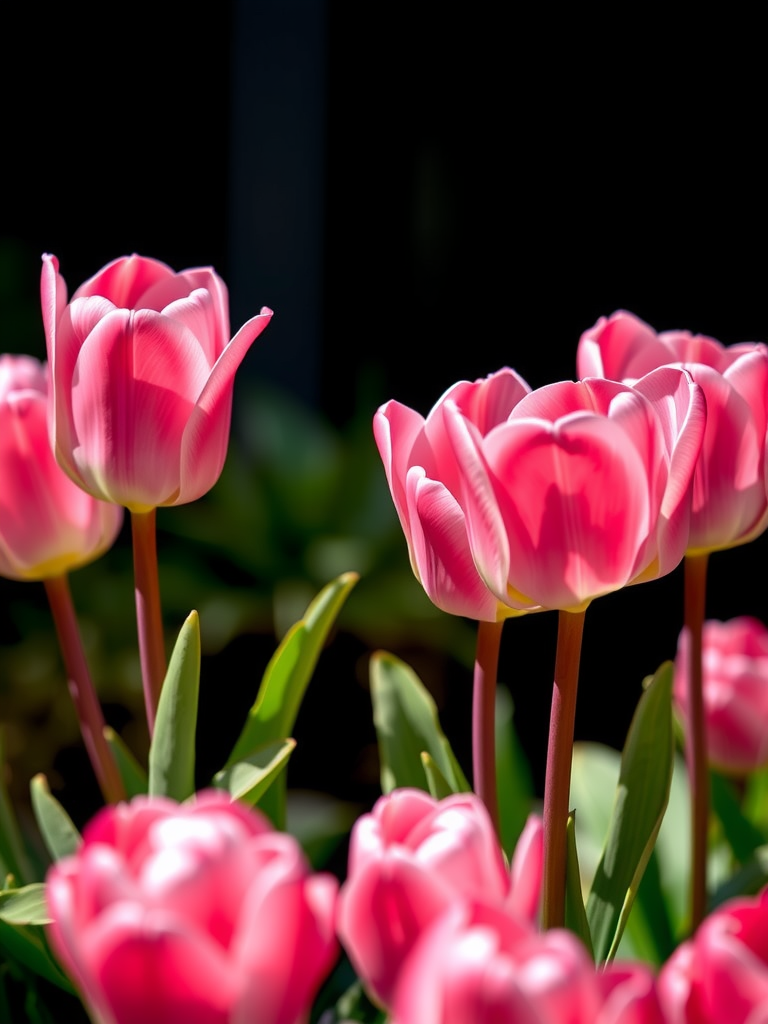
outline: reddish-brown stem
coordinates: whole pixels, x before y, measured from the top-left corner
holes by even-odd
[[[706,915],[707,893],[706,864],[710,801],[702,680],[702,636],[706,599],[706,580],[709,554],[687,555],[684,561],[684,620],[689,642],[689,670],[687,699],[689,724],[686,742],[686,756],[691,796],[691,931],[695,930]]]
[[[86,659],[67,576],[63,575],[46,579],[44,583],[56,630],[68,682],[68,688],[76,710],[84,743],[105,801],[110,804],[126,798],[126,794],[113,753],[104,736],[105,724],[102,711],[92,681]]]
[[[497,792],[495,748],[495,702],[500,644],[504,620],[500,622],[479,622],[474,673],[472,722],[473,775],[475,792],[485,803],[498,835],[499,831],[499,814]]]
[[[148,729],[152,737],[159,698],[167,668],[159,586],[156,540],[156,509],[141,513],[131,511],[136,613],[140,659]]]
[[[543,816],[544,838],[544,871],[542,905],[542,922],[544,928],[563,927],[565,916],[566,843],[577,688],[585,611],[575,612],[559,611],[557,647],[545,780]]]

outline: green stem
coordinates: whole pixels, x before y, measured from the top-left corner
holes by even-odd
[[[105,724],[102,711],[93,685],[86,659],[67,576],[63,575],[43,580],[53,618],[68,680],[68,688],[76,710],[84,743],[106,803],[114,803],[126,798],[126,794],[113,753],[104,736]]]
[[[684,619],[689,641],[689,671],[687,699],[689,724],[686,741],[686,756],[691,794],[691,849],[692,853],[691,876],[691,930],[695,931],[706,915],[707,893],[706,865],[710,799],[703,697],[702,634],[705,614],[706,582],[709,553],[685,556],[684,565]]]
[[[559,611],[557,647],[545,780],[543,816],[544,838],[544,871],[542,905],[542,922],[545,929],[564,926],[565,915],[565,889],[567,826],[578,679],[585,611],[575,612]]]
[[[479,622],[474,673],[472,723],[473,777],[475,791],[486,806],[498,836],[500,833],[500,823],[497,790],[495,746],[495,703],[499,653],[504,620],[500,622]]]
[[[131,511],[136,613],[140,659],[148,729],[152,737],[158,703],[167,668],[159,586],[156,540],[156,509],[142,513]]]

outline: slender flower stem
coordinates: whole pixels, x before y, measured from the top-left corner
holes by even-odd
[[[686,755],[691,795],[692,864],[691,869],[691,931],[695,930],[706,915],[707,891],[706,868],[710,799],[703,698],[702,645],[702,633],[705,613],[706,581],[709,554],[705,553],[684,558],[684,619],[689,641],[689,672],[687,697],[689,725],[686,747]]]
[[[156,540],[156,509],[143,513],[131,511],[135,595],[138,637],[144,696],[149,734],[153,734],[158,703],[167,668],[159,586]]]
[[[544,872],[542,906],[542,921],[545,929],[564,926],[565,912],[566,834],[568,814],[577,689],[585,611],[575,612],[560,611],[559,616],[556,660],[546,768],[543,816],[544,838]]]
[[[472,724],[473,774],[475,792],[486,805],[498,836],[500,830],[500,824],[497,791],[495,748],[495,700],[500,644],[504,620],[500,622],[479,622],[474,673]]]
[[[126,798],[126,794],[113,753],[105,739],[104,732],[105,724],[102,712],[91,678],[86,659],[67,576],[63,575],[46,579],[44,583],[55,626],[68,680],[68,687],[76,709],[85,746],[105,800],[110,804]]]

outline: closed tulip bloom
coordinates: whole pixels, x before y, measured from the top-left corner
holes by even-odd
[[[84,830],[82,843],[75,854],[58,861],[49,871],[46,886],[52,947],[99,1024],[273,1024],[305,1024],[317,991],[333,965],[338,950],[333,927],[337,882],[331,875],[312,874],[294,837],[274,831],[266,818],[217,791],[204,791],[182,806],[161,797],[144,797],[100,811]]]
[[[470,547],[480,576],[498,601],[515,607],[533,605],[573,612],[582,611],[594,598],[633,583],[653,579],[671,571],[682,559],[687,541],[692,475],[704,433],[705,407],[701,391],[683,370],[667,368],[650,373],[631,386],[602,379],[554,383],[523,396],[502,423],[483,435],[454,402],[447,401],[442,414],[459,468],[461,498]]]
[[[511,879],[486,808],[474,794],[453,795],[439,801],[416,789],[399,789],[379,799],[370,814],[363,815],[352,829],[347,877],[340,891],[337,924],[339,937],[369,994],[382,1005],[389,1007],[400,968],[422,931],[450,905],[472,898],[500,905],[508,904],[523,926],[532,927],[523,915],[537,912],[541,870],[530,862],[541,857],[541,845],[535,840],[535,825],[531,823],[524,846],[526,865],[513,866],[512,874],[520,880],[516,896],[511,894]]]
[[[205,494],[219,478],[227,454],[235,373],[253,341],[267,325],[273,313],[265,307],[230,339],[227,286],[211,268],[194,268],[177,273],[160,261],[135,255],[114,260],[76,290],[70,301],[54,255],[43,256],[41,299],[53,388],[52,438],[56,457],[67,473],[90,494],[128,507],[133,513],[190,502]]]
[[[661,970],[658,981],[659,994],[668,1024],[765,1024],[768,1017],[768,892],[758,896],[733,899],[716,908],[702,923],[692,938],[679,946]]]
[[[72,482],[56,462],[49,441],[47,420],[48,404],[48,368],[33,357],[7,354],[0,356],[0,555],[0,575],[17,580],[39,581],[63,575],[97,558],[112,545],[121,527],[124,512],[119,506],[96,500]]]
[[[698,554],[736,546],[758,537],[768,527],[768,486],[766,440],[768,428],[768,346],[761,343],[748,343],[726,346],[711,338],[684,331],[657,332],[629,312],[620,311],[603,318],[581,336],[577,353],[577,371],[580,376],[602,376],[631,383],[654,368],[667,364],[685,368],[704,391],[707,408],[707,421],[705,437],[694,481],[688,553]]]
[[[757,619],[745,615],[725,622],[710,619],[704,624],[702,634],[702,681],[708,757],[713,766],[727,774],[741,776],[768,766],[768,628]],[[686,726],[688,717],[688,681],[690,650],[688,631],[684,629],[680,634],[675,662],[674,691],[675,700]]]
[[[578,939],[569,931],[554,929],[541,934],[522,927],[520,922],[501,908],[478,903],[453,905],[425,931],[402,969],[395,993],[392,1024],[461,1024],[487,1022],[501,1024],[664,1024],[651,971],[643,964],[611,964],[598,973]]]
[[[461,486],[453,450],[445,431],[443,411],[446,402],[452,401],[483,436],[504,420],[530,388],[512,369],[504,368],[488,377],[472,382],[463,381],[453,386],[439,399],[426,418],[399,402],[391,401],[382,406],[374,416],[374,434],[394,503],[407,543],[413,571],[433,604],[447,612],[490,622],[526,610],[525,603],[500,602],[490,590],[476,568],[468,535],[465,512],[461,504]]]

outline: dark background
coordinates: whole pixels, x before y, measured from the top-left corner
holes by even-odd
[[[240,377],[280,388],[341,435],[367,425],[377,406],[392,396],[425,412],[449,385],[511,365],[534,386],[574,376],[577,338],[601,316],[626,307],[659,329],[685,328],[731,342],[768,339],[767,267],[765,11],[761,4],[706,16],[698,7],[621,5],[608,14],[588,5],[520,11],[500,5],[362,4],[229,0],[196,15],[190,5],[135,3],[113,22],[74,6],[6,11],[2,47],[4,149],[0,229],[2,349],[45,355],[36,300],[41,252],[53,251],[72,290],[112,258],[135,251],[183,267],[212,263],[229,284],[233,330],[266,303],[277,313],[243,364]],[[384,603],[362,630],[347,610],[323,663],[331,683],[311,691],[292,768],[294,781],[368,801],[376,791],[364,666],[369,650],[384,645],[414,663],[435,693],[458,750],[468,750],[469,683],[466,663],[440,652],[432,631],[397,630]],[[643,678],[674,652],[682,611],[681,570],[669,578],[596,601],[587,617],[576,734],[621,745]],[[514,696],[519,732],[539,777],[543,763],[557,621],[551,613],[507,623],[500,675]],[[765,539],[711,559],[708,614],[722,618],[748,612],[768,619],[763,583]],[[275,645],[271,635],[245,650],[233,642],[210,670],[217,687],[247,658],[259,663]],[[379,466],[378,512],[398,532]],[[375,605],[376,574],[362,575],[359,600]],[[390,556],[407,572],[406,547],[399,536]],[[227,730],[210,703],[208,728]],[[368,752],[353,760],[344,752],[356,745]],[[2,591],[11,607],[19,591]]]

